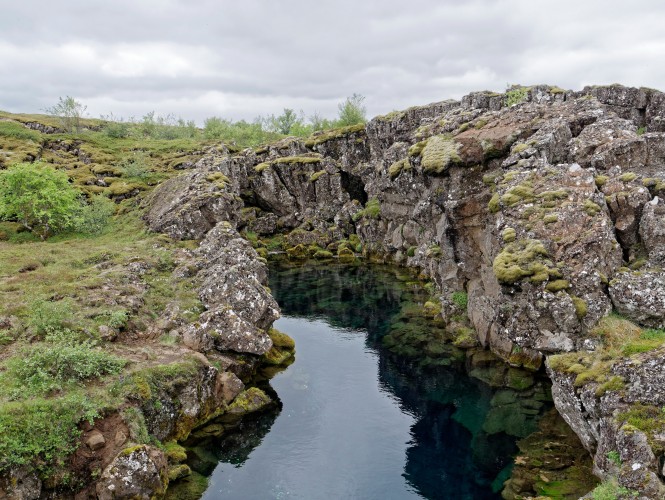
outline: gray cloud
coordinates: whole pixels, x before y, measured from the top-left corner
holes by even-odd
[[[153,109],[159,114],[172,113],[201,122],[208,116],[251,119],[258,114],[280,113],[283,107],[334,116],[337,103],[356,91],[366,96],[369,115],[443,99],[456,98],[476,89],[503,90],[508,83],[548,83],[575,89],[587,84],[619,83],[664,88],[665,68],[658,63],[665,49],[662,27],[665,23],[665,5],[658,0],[635,2],[562,0],[552,3],[518,0],[424,1],[309,1],[117,0],[113,2],[24,0],[4,7],[0,23],[0,109],[34,113],[56,102],[59,96],[71,95],[87,104],[90,115],[109,114],[138,117]]]

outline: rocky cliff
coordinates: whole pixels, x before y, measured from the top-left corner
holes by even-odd
[[[444,320],[453,311],[452,293],[468,293],[468,315],[479,342],[511,364],[538,371],[546,361],[558,409],[594,458],[599,477],[617,476],[621,485],[639,491],[645,499],[665,496],[662,466],[665,456],[665,393],[661,388],[665,315],[665,235],[665,93],[619,86],[590,87],[574,92],[546,86],[516,87],[504,94],[476,92],[459,101],[445,101],[377,117],[366,125],[319,133],[306,140],[290,138],[263,148],[232,154],[222,147],[210,151],[191,171],[162,185],[154,194],[147,219],[152,228],[178,238],[204,238],[198,253],[199,264],[190,270],[201,278],[201,298],[208,308],[200,323],[183,332],[189,346],[207,352],[215,348],[264,355],[272,346],[265,329],[276,316],[276,306],[262,284],[263,269],[256,259],[239,261],[234,255],[254,252],[240,235],[253,242],[260,256],[283,250],[292,258],[353,258],[358,254],[417,268],[437,285]]]

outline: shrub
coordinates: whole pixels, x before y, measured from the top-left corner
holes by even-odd
[[[16,220],[27,229],[41,238],[42,240],[53,234],[75,227],[77,220],[77,212],[80,207],[79,192],[70,185],[66,174],[39,163],[20,163],[0,173],[0,219],[7,220]]]
[[[78,133],[80,130],[80,121],[88,107],[71,97],[67,96],[63,99],[61,96],[58,103],[50,108],[46,108],[45,112],[59,119],[65,131],[71,133]]]
[[[75,340],[66,341],[62,340],[56,343],[47,342],[35,344],[22,350],[20,354],[7,361],[7,372],[3,377],[10,387],[13,381],[20,381],[21,393],[46,394],[53,391],[62,389],[64,385],[82,381],[108,374],[118,373],[125,364],[125,360],[96,349],[90,341],[79,342]]]
[[[54,302],[43,300],[38,300],[31,303],[27,324],[36,335],[43,336],[64,330],[68,325],[68,321],[71,317],[73,313],[72,307],[70,302],[65,300]]]
[[[87,204],[82,204],[79,210],[79,215],[76,228],[78,231],[89,234],[98,234],[102,232],[115,212],[116,207],[114,203],[103,195],[96,195],[90,199]]]
[[[510,90],[505,93],[506,101],[506,105],[509,107],[523,102],[527,99],[528,95],[528,88],[522,87],[514,87]]]
[[[461,309],[466,310],[468,303],[468,296],[466,292],[459,291],[451,293],[451,299],[454,304]]]
[[[611,450],[606,455],[608,460],[616,465],[620,466],[621,465],[621,461],[619,453],[615,450]]]
[[[336,126],[338,127],[342,127],[366,123],[366,109],[363,104],[365,97],[359,94],[354,93],[354,94],[338,105],[339,114]]]
[[[132,156],[123,158],[119,165],[122,169],[124,177],[131,179],[145,180],[150,175],[150,171],[148,167],[145,153],[141,152],[135,152]]]

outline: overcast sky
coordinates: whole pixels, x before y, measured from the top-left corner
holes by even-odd
[[[280,113],[284,107],[334,117],[338,102],[355,92],[365,96],[369,117],[410,106],[461,96],[475,90],[504,91],[508,83],[533,84],[542,82],[578,90],[588,84],[619,83],[665,89],[665,3],[661,0],[624,1],[453,0],[240,0],[23,0],[3,3],[0,16],[0,109],[15,112],[37,112],[56,103],[59,96],[70,95],[87,105],[90,117],[110,114],[138,118],[150,111],[194,119],[200,124],[209,116],[250,120],[258,114]]]

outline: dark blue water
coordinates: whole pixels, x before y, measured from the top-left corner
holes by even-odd
[[[240,431],[199,447],[198,454],[209,456],[198,464],[198,471],[211,476],[204,498],[257,499],[282,498],[315,499],[397,499],[420,498],[499,499],[501,486],[510,471],[517,438],[533,431],[538,415],[548,407],[546,387],[536,381],[525,391],[489,385],[479,379],[497,379],[489,361],[481,366],[470,367],[463,352],[442,355],[436,360],[395,355],[382,346],[382,339],[397,321],[404,322],[404,306],[426,299],[393,270],[379,267],[332,266],[320,268],[282,269],[272,267],[270,286],[284,313],[275,326],[296,339],[296,362],[270,381],[282,408],[246,423]],[[498,374],[507,368],[497,365]],[[427,322],[415,326],[427,329]]]

